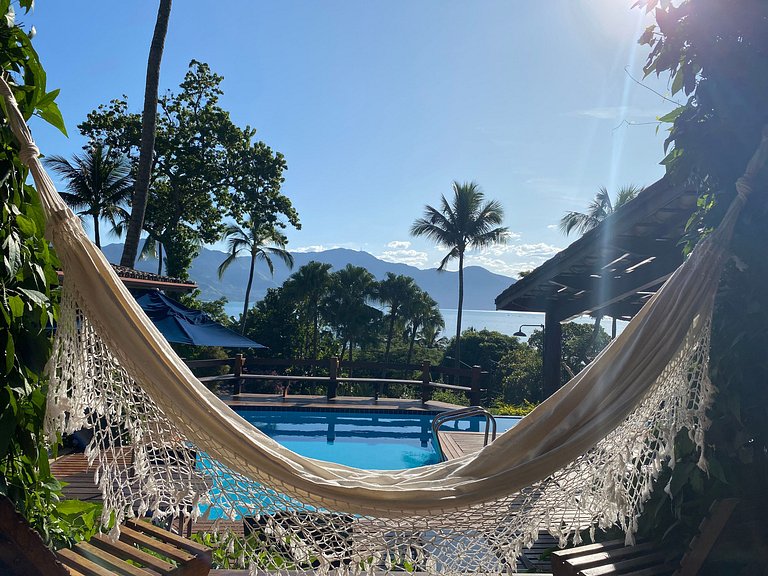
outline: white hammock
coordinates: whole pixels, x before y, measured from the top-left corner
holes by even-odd
[[[291,452],[252,427],[199,382],[148,319],[97,248],[87,238],[77,217],[66,207],[37,158],[38,153],[7,85],[2,81],[0,90],[6,98],[10,124],[21,144],[21,158],[29,166],[48,217],[47,237],[53,242],[65,273],[61,310],[51,361],[47,425],[51,437],[89,427],[96,431],[86,455],[99,463],[98,481],[105,501],[104,521],[153,512],[155,516],[212,513],[221,517],[213,529],[231,530],[218,536],[252,570],[290,571],[312,568],[319,574],[333,569],[347,573],[418,570],[435,574],[500,573],[512,570],[522,549],[536,540],[539,530],[548,530],[564,543],[571,534],[579,542],[579,529],[620,525],[632,539],[638,516],[665,461],[673,462],[673,438],[685,427],[702,452],[707,409],[714,391],[707,377],[710,314],[728,237],[748,190],[748,184],[760,161],[754,158],[724,224],[701,245],[613,342],[587,368],[513,428],[478,453],[460,459],[410,470],[370,471],[310,459]],[[129,444],[132,458],[119,457]],[[245,521],[245,537],[234,537]],[[760,149],[763,158],[768,147],[765,138]]]

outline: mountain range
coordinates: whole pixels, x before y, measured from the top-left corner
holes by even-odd
[[[349,264],[364,267],[380,281],[389,272],[413,277],[420,288],[430,294],[438,303],[441,308],[457,308],[458,272],[439,272],[435,269],[423,270],[406,264],[383,261],[366,252],[338,248],[319,252],[293,253],[295,267],[291,271],[279,259],[274,260],[274,276],[270,276],[268,269],[263,263],[257,263],[251,295],[251,302],[259,301],[266,293],[267,289],[281,286],[291,273],[311,261],[331,264],[333,272]],[[231,264],[220,280],[217,273],[218,266],[227,257],[224,252],[203,248],[200,254],[193,262],[189,272],[190,278],[198,284],[202,300],[212,300],[225,297],[231,302],[243,301],[250,261],[250,257],[241,257]],[[464,295],[464,308],[468,310],[495,310],[494,298],[516,280],[509,277],[493,273],[479,266],[467,266],[464,271],[465,290]],[[109,262],[118,263],[122,252],[122,244],[111,244],[103,247],[103,251]],[[136,268],[143,271],[157,272],[157,258],[137,262]]]

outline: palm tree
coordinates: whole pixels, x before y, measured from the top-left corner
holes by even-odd
[[[368,303],[376,297],[376,281],[373,275],[364,268],[349,264],[344,268],[331,274],[331,282],[329,291],[324,303],[324,314],[328,322],[334,329],[343,344],[339,356],[342,360],[349,344],[349,360],[351,361],[355,345],[366,340],[374,330],[374,325],[381,315],[380,311]]]
[[[148,57],[140,147],[136,182],[132,202],[131,216],[121,259],[121,265],[131,267],[135,264],[140,236],[144,223],[153,157],[157,119],[157,110],[160,69],[171,9],[172,0],[160,0],[155,27]]]
[[[96,143],[82,155],[73,155],[73,163],[60,156],[51,156],[44,160],[46,165],[66,180],[66,192],[60,193],[66,203],[80,215],[88,215],[93,218],[94,234],[94,243],[100,248],[100,233],[99,220],[104,217],[115,226],[124,213],[120,205],[129,200],[133,182],[130,176],[130,164],[124,156],[113,157],[103,145]]]
[[[461,183],[454,181],[452,203],[442,196],[440,209],[427,205],[423,217],[416,220],[412,226],[411,231],[412,236],[424,236],[449,249],[439,266],[437,271],[443,271],[450,260],[458,258],[459,291],[457,313],[455,366],[460,368],[460,340],[462,317],[464,282],[464,256],[467,249],[487,247],[495,243],[506,243],[508,228],[499,226],[503,219],[503,210],[498,200],[485,201],[484,194],[475,182]]]
[[[422,290],[418,290],[416,297],[409,301],[406,305],[403,316],[407,317],[407,335],[409,342],[406,364],[410,364],[415,342],[420,329],[430,331],[436,334],[444,328],[445,324],[437,302],[428,294]]]
[[[392,340],[394,335],[395,324],[401,313],[403,306],[416,297],[418,288],[413,278],[403,275],[395,275],[394,273],[388,272],[385,279],[379,283],[377,299],[382,303],[389,306],[389,312],[388,316],[389,322],[385,348],[384,363],[388,362]]]
[[[645,188],[632,185],[621,187],[612,203],[610,195],[605,187],[601,187],[599,191],[588,207],[586,213],[576,212],[567,212],[561,219],[559,226],[560,230],[566,235],[575,230],[583,234],[594,228],[608,216],[620,207],[636,197]]]
[[[560,230],[567,236],[573,229],[583,234],[593,229],[619,208],[635,198],[645,187],[632,185],[627,185],[619,189],[613,202],[611,201],[609,192],[605,187],[601,187],[589,205],[586,213],[574,212],[567,212],[561,219],[559,226]],[[594,315],[593,340],[598,336],[603,315],[601,312]],[[613,320],[615,330],[616,319]]]
[[[289,268],[293,268],[293,257],[285,248],[287,241],[286,236],[271,226],[261,224],[252,218],[243,229],[236,224],[231,224],[225,228],[223,237],[228,240],[228,256],[220,265],[218,269],[218,275],[220,279],[226,270],[236,259],[242,251],[247,251],[250,255],[250,265],[241,323],[241,333],[245,333],[246,324],[250,294],[254,275],[256,260],[263,260],[267,265],[271,275],[275,272],[272,257],[275,256],[282,260]]]
[[[304,302],[304,316],[307,322],[311,323],[312,345],[312,358],[317,360],[318,348],[318,341],[320,318],[320,305],[327,293],[330,285],[330,277],[329,270],[333,267],[329,264],[311,261],[289,277],[284,286],[298,300]],[[307,343],[304,348],[309,348]]]

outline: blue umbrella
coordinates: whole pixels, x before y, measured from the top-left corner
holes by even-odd
[[[207,346],[217,346],[229,348],[267,348],[231,330],[215,322],[204,312],[186,307],[180,303],[169,298],[159,291],[149,291],[136,298],[139,304],[153,323],[169,342]]]

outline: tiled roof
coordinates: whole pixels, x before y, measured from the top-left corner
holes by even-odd
[[[114,264],[111,264],[116,273],[125,283],[129,287],[148,287],[153,286],[158,287],[162,287],[167,290],[189,291],[194,289],[198,286],[194,282],[177,278],[167,276],[163,276]]]

